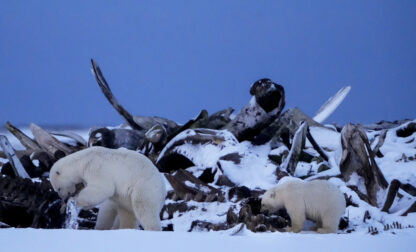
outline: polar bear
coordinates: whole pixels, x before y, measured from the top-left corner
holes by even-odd
[[[316,222],[318,228],[317,233],[334,233],[338,230],[338,226],[340,219],[344,212],[346,207],[346,202],[344,196],[336,186],[325,180],[304,181],[300,179],[291,177],[283,177],[275,187],[265,192],[261,201],[261,210],[275,211],[281,208],[285,208],[291,219],[292,227],[292,232],[300,232],[303,227],[304,221],[308,219]]]
[[[161,225],[159,215],[165,201],[166,191],[164,178],[158,170],[148,158],[141,154],[127,149],[109,149],[102,147],[90,147],[67,156],[57,161],[50,170],[50,181],[54,190],[64,199],[74,196],[78,206],[83,209],[91,208],[101,204],[97,219],[96,229],[127,228],[137,228],[139,223],[146,230],[161,230]]]

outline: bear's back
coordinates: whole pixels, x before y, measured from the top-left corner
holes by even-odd
[[[299,178],[286,176],[286,177],[281,178],[275,188],[276,192],[283,191],[292,191],[301,188],[306,182],[300,179]]]
[[[340,190],[336,186],[330,182],[326,180],[321,180],[305,181],[298,178],[290,177],[285,177],[280,180],[278,184],[275,188],[275,192],[283,196],[288,199],[295,197],[303,197],[302,201],[308,202],[306,203],[313,208],[318,208],[323,206],[322,201],[327,201],[331,202],[331,206],[339,207],[339,209],[345,208],[345,200],[344,196]]]
[[[343,194],[335,185],[330,182],[326,180],[315,180],[313,181],[305,182],[305,200],[311,208],[319,209],[319,212],[327,213],[331,212],[340,213],[344,212],[346,205],[345,199]]]
[[[112,149],[101,147],[90,147],[85,154],[90,165],[94,164],[98,164],[100,166],[99,169],[107,169],[114,170],[119,172],[126,171],[130,174],[134,174],[138,172],[143,176],[144,174],[158,172],[158,170],[154,164],[145,156],[137,152],[130,150],[122,148],[123,149]]]
[[[134,177],[139,175],[142,176],[147,176],[151,174],[155,174],[158,170],[152,162],[145,156],[137,152],[125,149],[111,149],[103,147],[95,146],[71,154],[58,160],[52,167],[51,171],[63,171],[61,170],[69,171],[82,170],[88,173],[102,173],[102,172],[119,176],[124,174],[128,174]]]
[[[309,184],[307,185],[308,191],[310,191],[313,193],[318,193],[323,196],[327,196],[334,195],[341,197],[343,195],[342,194],[338,188],[333,184],[330,182],[326,180],[315,180],[306,182],[305,183]]]

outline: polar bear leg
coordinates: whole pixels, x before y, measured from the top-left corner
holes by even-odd
[[[120,218],[118,214],[117,214],[114,221],[113,225],[111,229],[120,229]]]
[[[305,222],[306,218],[306,214],[304,206],[304,204],[294,204],[294,202],[293,202],[286,205],[286,209],[288,214],[289,215],[291,220],[292,232],[298,233],[298,232],[302,231],[304,222]]]
[[[320,233],[336,233],[338,229],[339,219],[337,216],[325,216],[322,221],[322,227],[317,229],[317,232]]]
[[[136,193],[132,200],[133,209],[136,216],[140,224],[144,230],[161,231],[161,224],[159,215],[161,209],[160,205],[161,201],[151,197],[155,195],[140,194],[142,195]]]
[[[113,202],[110,200],[108,200],[103,203],[99,209],[98,215],[97,216],[97,220],[96,224],[95,229],[100,230],[107,230],[112,229],[113,226],[115,222],[115,219],[117,215],[117,205]]]
[[[157,213],[156,209],[152,209],[145,207],[134,207],[136,215],[139,220],[140,224],[143,228],[145,230],[157,231],[161,231],[161,224],[160,220],[159,213]]]
[[[88,209],[96,206],[103,202],[109,198],[114,194],[114,187],[97,183],[90,183],[83,189],[81,191],[76,198],[77,205],[82,208],[84,209]]]
[[[119,224],[119,228],[122,229],[137,229],[137,220],[135,215],[131,212],[122,208],[119,208],[118,210]]]

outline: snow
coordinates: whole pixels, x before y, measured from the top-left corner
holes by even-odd
[[[276,179],[274,175],[276,168],[277,167],[268,160],[268,155],[270,151],[270,147],[268,145],[258,146],[254,146],[246,141],[238,145],[237,148],[238,152],[242,157],[240,164],[234,164],[233,162],[221,160],[220,163],[225,175],[231,179],[235,183],[246,186],[251,189],[260,188],[267,189],[273,187],[276,183]]]
[[[334,130],[322,127],[310,127],[310,130],[311,134],[320,147],[324,147],[329,150],[334,151],[341,148],[341,133],[337,132]],[[306,146],[307,147],[312,147],[308,140]]]
[[[351,174],[350,179],[346,184],[348,185],[357,186],[358,189],[361,193],[366,194],[367,194],[367,191],[365,186],[364,179],[355,172]]]
[[[239,144],[237,140],[230,132],[223,130],[216,131],[216,136],[224,139],[224,141],[215,145],[211,144],[199,145],[195,145],[189,144],[180,146],[175,148],[177,152],[182,154],[189,158],[194,164],[198,166],[209,167],[214,167],[219,157],[230,153],[234,151],[233,147]],[[164,156],[166,151],[170,149],[175,142],[184,139],[189,136],[193,136],[198,134],[193,130],[185,130],[176,136],[167,144],[159,155],[159,159],[157,161],[158,163],[160,158]],[[203,133],[197,133],[203,135]]]
[[[223,142],[215,144],[196,144],[186,143],[174,148],[175,152],[179,153],[187,157],[195,164],[196,168],[201,167],[217,167],[217,163],[219,162],[224,173],[228,177],[235,183],[244,185],[250,188],[271,188],[276,182],[273,174],[277,167],[268,160],[268,155],[270,152],[270,145],[253,146],[250,142],[246,141],[239,143],[232,134],[224,130],[216,130],[216,136],[226,139]],[[167,150],[171,148],[173,143],[185,138],[196,134],[194,130],[186,130],[171,140],[162,151],[158,158],[163,156]],[[233,161],[220,160],[221,157],[232,153],[238,153],[241,157],[240,163],[236,165]]]
[[[133,230],[99,231],[90,230],[86,231],[78,230],[46,230],[24,229],[0,229],[0,238],[2,251],[31,251],[36,250],[57,252],[74,251],[180,251],[196,251],[200,252],[209,251],[310,251],[335,251],[339,252],[346,251],[413,251],[416,238],[416,233],[409,230],[395,231],[395,235],[391,233],[385,233],[373,236],[357,233],[347,235],[302,233],[298,234],[288,233],[252,233],[246,230],[240,235],[232,236],[226,232],[191,233],[179,232],[157,232]]]
[[[189,201],[187,205],[190,207],[196,207],[195,209],[182,213],[175,212],[173,219],[167,220],[162,220],[162,226],[166,226],[169,224],[173,224],[175,232],[188,232],[191,226],[192,221],[196,220],[207,221],[213,223],[219,223],[224,221],[226,214],[232,203],[230,202],[225,203],[211,202],[201,202]],[[167,201],[166,204],[173,203],[173,201]]]
[[[220,147],[211,145],[196,145],[186,144],[177,147],[177,151],[185,154],[198,165],[188,169],[196,175],[200,175],[205,167],[214,167],[218,161],[224,173],[228,177],[239,186],[243,185],[252,189],[257,188],[266,190],[276,185],[277,180],[274,174],[277,166],[269,161],[268,154],[279,155],[288,148],[280,147],[271,151],[269,144],[254,146],[248,141],[240,143],[231,140],[232,144],[224,144]],[[329,180],[339,187],[341,191],[347,195],[356,206],[349,206],[345,214],[349,219],[349,228],[338,233],[349,236],[348,232],[368,234],[370,229],[381,233],[396,232],[398,227],[391,229],[393,223],[400,223],[402,228],[411,230],[416,233],[415,229],[410,227],[416,226],[416,214],[410,214],[405,217],[400,216],[415,200],[414,196],[409,195],[401,190],[402,198],[396,199],[391,208],[389,213],[385,213],[361,200],[355,192],[348,188],[344,181],[338,178],[333,178]],[[415,136],[411,136],[407,138],[398,138],[395,134],[397,127],[388,130],[385,142],[380,150],[386,156],[382,158],[377,158],[376,161],[388,181],[396,178],[403,182],[407,182],[416,185],[416,161],[407,159],[404,161],[403,156],[414,156],[416,144],[413,140]],[[296,169],[295,176],[299,177],[313,175],[306,180],[310,180],[324,176],[335,176],[340,174],[339,163],[342,155],[341,134],[335,130],[323,127],[310,127],[311,134],[328,155],[329,162],[322,162],[312,161],[311,163],[299,162]],[[165,220],[163,224],[174,223],[175,231],[179,229],[183,231],[189,230],[190,225],[193,220],[209,221],[213,223],[220,223],[224,221],[227,210],[231,207],[235,207],[235,212],[239,212],[239,205],[228,202],[224,203],[201,203],[194,202],[190,203],[197,208],[189,212],[178,214],[171,220]],[[239,164],[232,161],[221,160],[220,157],[230,153],[237,153],[242,157]],[[359,181],[360,177],[352,175],[350,183],[358,185],[361,191],[365,193],[365,185]],[[318,155],[307,140],[305,151],[317,157]],[[381,130],[377,132],[367,132],[370,141],[381,134]],[[317,171],[321,164],[325,164],[331,169],[318,173]],[[384,202],[385,193],[383,190],[378,197]],[[367,212],[372,218],[362,221]]]
[[[217,202],[187,202],[188,207],[195,208],[183,213],[175,212],[172,219],[163,218],[162,226],[173,224],[175,232],[152,232],[136,230],[97,231],[91,230],[70,230],[0,229],[1,251],[28,251],[36,249],[47,251],[113,251],[118,250],[187,251],[252,251],[262,249],[275,250],[324,251],[411,251],[414,247],[416,236],[416,213],[411,213],[404,217],[400,215],[415,201],[415,197],[408,194],[400,189],[401,199],[397,196],[388,214],[366,203],[339,178],[331,178],[330,181],[349,197],[353,204],[347,207],[345,216],[349,218],[349,227],[345,230],[341,230],[336,234],[321,235],[311,231],[304,231],[299,234],[278,232],[254,233],[244,229],[236,235],[232,235],[240,226],[225,231],[207,232],[199,230],[189,231],[192,221],[197,220],[215,223],[223,223],[231,206],[237,214],[241,206],[233,201]],[[277,155],[289,150],[283,146],[272,150],[269,144],[254,146],[248,141],[239,143],[228,131],[217,131],[217,135],[227,139],[222,143],[193,145],[189,142],[175,147],[175,151],[189,157],[196,165],[187,169],[195,175],[200,175],[206,167],[217,168],[220,163],[222,172],[238,185],[266,190],[277,184],[275,173],[277,166],[268,159],[269,154]],[[396,130],[406,126],[405,124],[395,128],[388,129],[385,141],[380,150],[384,157],[374,158],[388,182],[397,179],[404,183],[416,184],[416,133],[406,138],[397,137]],[[310,127],[311,134],[328,156],[329,162],[298,162],[295,174],[296,177],[311,176],[306,179],[310,180],[324,176],[340,175],[339,163],[342,155],[341,134],[332,128],[320,127]],[[382,131],[367,131],[367,135],[374,148]],[[219,158],[235,152],[241,157],[240,162],[227,161]],[[11,134],[5,134],[16,149],[22,149],[20,144]],[[319,156],[307,140],[304,151],[314,156]],[[181,139],[196,133],[191,130],[180,133],[175,139]],[[77,130],[76,133],[88,140],[88,130]],[[318,173],[318,169],[322,163],[331,169]],[[350,183],[359,184],[359,178],[353,175]],[[166,204],[180,202],[166,199]],[[171,185],[166,181],[167,190],[172,190]],[[31,136],[30,130],[22,129],[27,134]],[[384,201],[385,193],[378,196]],[[196,186],[190,182],[187,186]],[[365,191],[363,184],[360,189]],[[172,146],[168,144],[165,150]]]
[[[197,185],[189,181],[185,181],[185,185],[191,188],[194,188],[199,190],[205,193],[209,193],[210,191],[210,189],[206,187],[200,186]]]
[[[401,128],[405,127],[408,123],[404,124],[404,125],[388,130],[385,141],[380,150],[384,157],[375,159],[381,170],[386,177],[389,182],[394,179],[398,179],[402,182],[411,183],[409,184],[416,185],[416,167],[415,163],[416,157],[416,133],[406,138],[396,137],[396,131]],[[410,122],[416,122],[415,120]]]
[[[289,152],[289,149],[284,145],[279,146],[278,148],[271,150],[269,154],[272,155],[277,155],[275,156],[282,155],[285,151]]]
[[[296,177],[302,177],[310,175],[316,173],[317,171],[318,166],[317,162],[308,163],[306,162],[299,162],[297,165],[294,175]]]

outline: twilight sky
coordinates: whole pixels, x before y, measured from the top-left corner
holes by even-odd
[[[8,120],[17,125],[26,125],[32,122],[43,125],[118,125],[123,121],[102,94],[90,70],[90,58],[94,58],[100,66],[115,95],[123,106],[136,115],[158,115],[184,123],[205,108],[211,113],[230,106],[238,111],[250,100],[249,89],[253,81],[267,77],[284,86],[286,93],[286,108],[297,106],[312,117],[326,100],[344,86],[349,85],[353,87],[347,98],[327,121],[342,124],[349,122],[367,123],[416,117],[416,1],[190,1],[97,1],[1,1],[0,6],[0,125]]]

